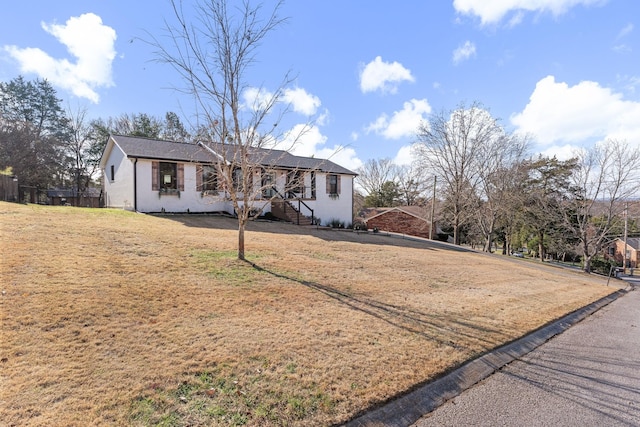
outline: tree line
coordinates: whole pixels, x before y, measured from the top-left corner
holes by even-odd
[[[593,260],[614,237],[622,234],[625,207],[628,200],[638,196],[640,163],[640,149],[631,147],[626,141],[609,139],[590,148],[576,151],[570,160],[560,160],[555,157],[532,156],[529,151],[532,137],[507,132],[482,104],[476,102],[469,106],[462,104],[453,110],[435,113],[419,127],[413,147],[414,163],[409,166],[397,166],[389,159],[372,159],[358,170],[358,186],[364,192],[363,206],[370,207],[431,204],[431,187],[437,182],[438,225],[450,234],[455,244],[482,245],[484,251],[492,251],[501,244],[503,253],[507,254],[526,246],[542,260],[551,255],[565,260],[580,257],[585,271],[590,272]],[[639,225],[632,221],[630,227],[635,230]]]

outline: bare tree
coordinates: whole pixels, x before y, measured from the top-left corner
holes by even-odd
[[[381,159],[370,159],[356,171],[358,175],[356,179],[357,184],[363,191],[366,196],[376,195],[382,192],[385,183],[392,181],[395,181],[397,174],[397,167],[390,158],[383,158]]]
[[[497,223],[503,242],[503,254],[511,254],[514,240],[519,240],[517,238],[518,232],[522,230],[524,222],[526,196],[530,162],[527,159],[514,163],[506,169],[499,169],[497,177],[500,187],[500,203],[498,204]]]
[[[476,102],[467,108],[464,104],[449,112],[445,111],[432,115],[428,121],[420,125],[417,135],[417,142],[414,146],[414,152],[424,173],[436,175],[442,186],[441,190],[450,212],[455,244],[460,244],[460,228],[472,219],[472,210],[480,177],[489,143],[503,132],[497,122],[482,105]]]
[[[87,121],[87,109],[84,107],[80,107],[75,110],[68,106],[67,115],[69,119],[70,137],[65,143],[68,154],[71,159],[72,168],[71,173],[73,180],[73,186],[77,194],[76,201],[79,201],[81,196],[89,185],[98,170],[99,156],[100,150],[95,148],[103,145],[100,136],[95,127]]]
[[[573,198],[565,210],[565,224],[578,237],[583,257],[583,268],[588,274],[591,270],[591,259],[599,253],[609,237],[613,228],[619,227],[626,200],[637,195],[638,190],[637,181],[633,182],[633,174],[640,170],[640,149],[630,147],[625,141],[607,140],[602,144],[577,153],[577,162],[571,178],[574,194]]]
[[[257,190],[253,177],[262,170],[265,158],[256,158],[258,151],[252,148],[266,148],[276,139],[273,132],[281,116],[274,118],[276,104],[281,96],[283,89],[291,80],[287,74],[278,88],[273,92],[258,90],[263,96],[255,97],[255,102],[244,106],[242,96],[249,87],[247,80],[249,67],[255,62],[258,48],[268,35],[286,20],[278,16],[282,3],[278,0],[270,11],[264,11],[261,4],[254,6],[248,0],[244,0],[236,7],[224,0],[203,0],[195,3],[193,22],[188,19],[180,0],[171,0],[176,23],[165,22],[166,37],[161,40],[153,36],[150,43],[155,47],[158,60],[169,65],[180,74],[185,86],[180,89],[192,95],[197,107],[197,122],[198,134],[215,153],[226,153],[216,164],[217,173],[226,194],[231,200],[238,217],[238,259],[245,260],[245,228],[248,221],[256,211],[251,204]]]
[[[501,216],[509,213],[504,206],[515,196],[512,191],[513,185],[515,166],[524,160],[528,144],[527,139],[516,135],[504,133],[487,142],[483,165],[479,170],[479,184],[478,188],[479,196],[478,200],[479,206],[474,210],[479,229],[484,237],[483,251],[491,252],[496,225]]]
[[[422,205],[429,199],[433,196],[427,194],[432,187],[430,178],[429,180],[422,174],[418,165],[413,164],[409,165],[397,166],[397,180],[398,190],[400,194],[400,199],[401,203],[408,206]]]

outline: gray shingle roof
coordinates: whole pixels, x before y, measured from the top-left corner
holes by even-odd
[[[118,135],[110,136],[128,157],[161,160],[169,160],[204,163],[214,163],[217,159],[210,151],[198,144],[184,143]],[[286,151],[281,150],[258,148],[250,148],[249,155],[252,162],[260,164],[266,167],[276,167],[288,169],[294,169],[315,170],[328,173],[355,175],[355,173],[329,160],[309,157],[296,156]],[[235,147],[227,144],[215,144],[208,146],[213,150],[221,155],[228,161],[232,161],[237,154]]]
[[[371,208],[366,211],[365,218],[365,222],[371,219],[393,211],[400,211],[406,213],[410,215],[428,222],[430,221],[429,216],[429,212],[425,208],[418,206],[399,206],[395,207],[389,207]]]
[[[355,173],[329,160],[310,157],[297,156],[282,150],[258,148],[250,148],[249,155],[252,163],[260,164],[265,166],[278,167],[288,169],[296,169],[315,170],[323,172],[341,174],[356,175]],[[215,144],[210,147],[218,153],[224,153],[225,160],[233,161],[237,154],[236,147],[226,144]]]
[[[640,249],[640,238],[627,238],[627,244],[632,247],[632,248],[637,250]]]
[[[170,160],[192,162],[210,163],[214,161],[214,156],[209,152],[203,148],[195,144],[166,141],[146,138],[117,135],[112,135],[111,137],[127,156],[133,158],[141,158],[159,160]]]

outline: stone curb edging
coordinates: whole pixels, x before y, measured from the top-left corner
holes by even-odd
[[[573,312],[525,336],[498,348],[478,358],[468,362],[448,374],[382,406],[344,424],[345,427],[371,427],[375,426],[404,427],[410,426],[422,417],[477,383],[481,381],[509,363],[523,356],[569,328],[617,299],[629,290],[619,290],[599,300]]]

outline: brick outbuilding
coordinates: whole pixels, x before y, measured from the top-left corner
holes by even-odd
[[[640,238],[628,238],[626,244],[626,255],[627,265],[623,267],[636,269],[640,267]],[[608,258],[613,258],[619,265],[623,266],[623,261],[625,258],[625,242],[623,239],[617,238],[610,245],[608,251]]]
[[[403,207],[383,208],[378,208],[374,210],[369,217],[364,220],[369,230],[377,228],[378,230],[414,236],[418,237],[429,238],[431,225],[429,220],[430,214],[426,209],[418,206],[401,206]],[[434,225],[433,233],[435,239],[439,231]]]

